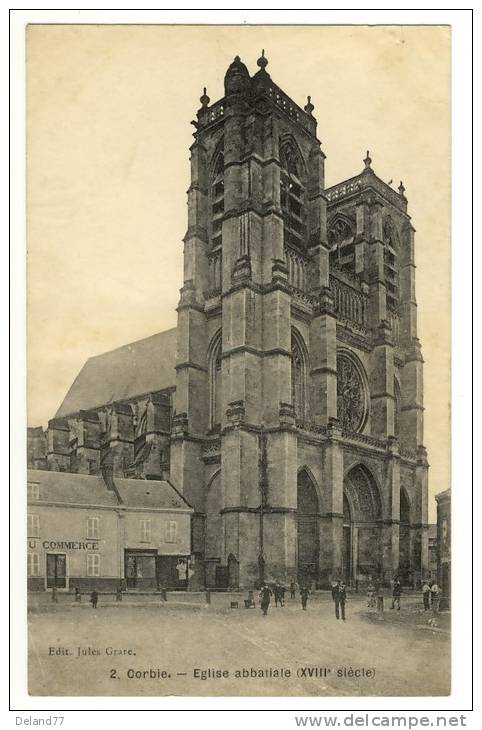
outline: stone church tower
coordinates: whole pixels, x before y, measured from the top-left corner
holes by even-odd
[[[263,53],[253,78],[238,57],[226,71],[224,97],[213,105],[204,91],[194,127],[188,200],[188,226],[184,242],[184,280],[178,308],[178,327],[88,359],[48,426],[28,429],[29,468],[89,474],[109,473],[120,478],[170,480],[194,509],[191,542],[192,587],[248,587],[262,580],[314,582],[323,587],[340,574],[349,582],[399,573],[406,582],[425,574],[428,568],[427,459],[423,441],[423,384],[415,289],[414,236],[402,183],[397,192],[375,175],[368,152],[361,173],[330,188],[325,188],[324,163],[310,97],[303,110],[272,82]]]
[[[197,116],[191,155],[191,182],[188,193],[188,226],[184,241],[184,280],[178,308],[175,408],[170,447],[170,479],[195,509],[191,549],[202,571],[196,571],[199,581],[209,587],[248,586],[264,579],[314,581],[323,586],[339,574],[352,581],[373,575],[415,577],[427,568],[427,462],[423,439],[423,396],[421,347],[417,335],[417,307],[415,299],[414,236],[402,183],[397,192],[375,175],[368,152],[361,173],[327,190],[324,177],[325,156],[316,135],[317,124],[310,99],[303,110],[271,80],[263,52],[253,78],[237,56],[226,72],[224,98],[211,105],[205,89]]]

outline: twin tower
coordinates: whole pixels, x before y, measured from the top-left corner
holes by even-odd
[[[338,575],[349,581],[397,575],[410,582],[428,570],[427,459],[423,441],[423,395],[421,347],[417,335],[417,307],[415,299],[414,236],[402,183],[396,191],[375,175],[368,152],[361,173],[333,187],[325,188],[325,156],[319,145],[311,100],[302,109],[271,80],[263,52],[253,77],[237,56],[225,75],[225,97],[211,105],[205,89],[196,120],[191,156],[191,182],[188,192],[188,226],[184,241],[184,278],[178,308],[175,408],[170,439],[170,479],[194,508],[192,546],[198,582],[212,588],[250,586],[264,580],[314,582],[322,586]]]

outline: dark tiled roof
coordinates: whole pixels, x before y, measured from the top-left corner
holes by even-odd
[[[121,347],[111,351],[88,359],[72,385],[56,414],[56,418],[73,414],[81,410],[87,410],[117,401],[131,398],[175,386],[176,336],[177,330],[174,328],[169,330]]]
[[[27,479],[29,483],[39,483],[40,502],[52,502],[70,504],[78,504],[118,507],[119,503],[115,492],[108,489],[102,476],[40,470],[27,470]],[[115,477],[114,481],[122,504],[125,508],[180,509],[191,511],[191,507],[169,482],[157,480],[129,479]]]
[[[114,478],[115,483],[123,503],[128,507],[156,507],[182,509],[190,509],[190,506],[168,481],[134,479],[120,479]]]
[[[39,484],[40,501],[73,503],[78,504],[108,506],[118,506],[118,501],[114,492],[108,490],[102,476],[80,474],[42,470],[27,470],[27,482],[35,482]]]

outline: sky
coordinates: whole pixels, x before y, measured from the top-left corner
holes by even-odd
[[[416,266],[419,333],[424,355],[425,441],[429,454],[431,495],[450,487],[450,28],[442,26],[132,26],[30,25],[27,30],[27,106],[28,424],[46,426],[87,358],[176,325],[176,307],[182,282],[182,241],[187,225],[186,191],[189,185],[189,153],[195,116],[204,85],[212,102],[222,97],[224,72],[237,54],[254,74],[262,47],[269,62],[267,69],[275,83],[302,107],[310,94],[326,159],[327,187],[361,172],[367,149],[376,175],[396,186],[403,180],[416,235]]]

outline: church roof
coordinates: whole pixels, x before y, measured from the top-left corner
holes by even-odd
[[[70,388],[56,414],[56,418],[71,415],[81,410],[88,410],[121,400],[125,400],[175,386],[176,338],[178,329],[174,328],[88,359]]]

